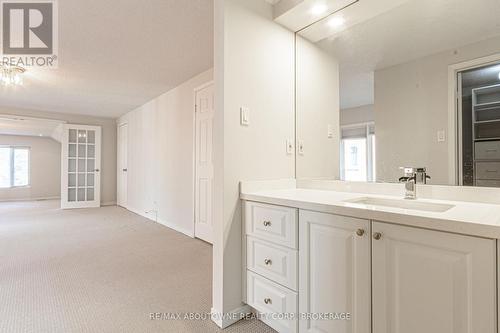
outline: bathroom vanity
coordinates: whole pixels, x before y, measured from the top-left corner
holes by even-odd
[[[280,137],[278,144],[296,142],[294,166],[279,158],[258,160],[263,164],[287,165],[280,174],[288,178],[293,167],[295,182],[243,182],[240,193],[243,207],[243,301],[262,315],[261,319],[281,333],[498,333],[498,241],[500,237],[500,188],[500,161],[500,7],[495,0],[466,1],[462,0],[404,0],[400,1],[351,1],[295,32],[295,138]],[[262,168],[258,176],[265,177],[266,168]],[[292,155],[293,146],[287,145],[288,154]]]
[[[242,183],[241,196],[244,206],[244,273],[246,285],[245,302],[262,315],[261,319],[279,332],[434,333],[497,332],[497,278],[498,264],[497,241],[500,237],[500,205],[474,202],[473,193],[460,193],[457,187],[422,186],[422,195],[433,199],[404,200],[402,185],[388,184],[352,184],[341,182],[328,182],[330,189],[316,189],[312,186],[276,188]],[[437,200],[434,193],[450,193]],[[477,193],[476,199],[489,193]]]

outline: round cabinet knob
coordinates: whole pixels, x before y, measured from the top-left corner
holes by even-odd
[[[272,304],[272,300],[270,298],[266,298],[265,300],[264,298],[264,303],[267,304]]]
[[[268,227],[271,226],[271,221],[265,221],[263,222],[264,226]]]
[[[379,232],[377,232],[373,234],[373,238],[376,240],[380,240],[382,238],[382,234]]]
[[[362,236],[365,234],[365,230],[363,229],[358,229],[356,232],[357,235],[361,237]]]
[[[265,259],[264,261],[265,265],[271,265],[272,264],[272,260],[270,259]]]

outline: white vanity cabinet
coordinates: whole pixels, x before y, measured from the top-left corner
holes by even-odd
[[[315,316],[301,318],[299,325],[301,332],[344,332],[369,333],[371,329],[371,296],[370,287],[371,283],[370,272],[370,222],[365,220],[307,211],[300,211],[299,224],[299,286],[299,312],[306,314],[336,314],[349,313],[350,320],[325,320]]]
[[[355,218],[245,201],[245,233],[246,263],[244,268],[247,278],[246,302],[260,313],[275,315],[262,320],[281,333],[426,333],[497,333],[497,244],[495,240]],[[337,320],[324,320],[326,316],[336,316]],[[340,320],[348,312],[350,320]],[[289,314],[298,314],[297,318],[286,318]]]
[[[373,333],[457,333],[496,333],[496,241],[492,240],[376,222],[372,223],[372,232],[375,237],[372,242],[373,320]]]

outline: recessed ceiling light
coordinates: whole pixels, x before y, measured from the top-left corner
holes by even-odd
[[[499,81],[500,79],[500,72],[498,75]]]
[[[326,12],[328,8],[329,7],[324,4],[318,4],[314,6],[313,6],[311,10],[311,13],[314,15],[320,15]]]
[[[345,19],[341,16],[338,16],[334,17],[328,21],[328,25],[334,28],[338,28],[344,25],[345,23]]]

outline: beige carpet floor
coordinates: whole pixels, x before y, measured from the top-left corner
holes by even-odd
[[[221,332],[211,320],[150,320],[150,313],[208,313],[211,307],[212,253],[211,246],[201,241],[192,239],[118,207],[62,211],[58,209],[58,202],[48,201],[29,203],[0,203],[0,332],[12,333],[77,332]],[[239,322],[222,332],[275,332],[259,321],[250,320]]]

